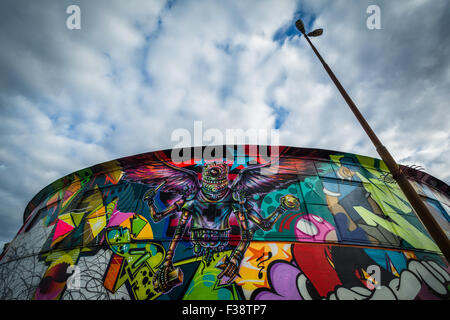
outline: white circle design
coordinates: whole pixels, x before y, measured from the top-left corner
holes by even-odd
[[[305,219],[301,219],[297,222],[296,227],[297,229],[303,233],[306,234],[310,236],[314,236],[318,234],[319,233],[317,227],[310,221]]]

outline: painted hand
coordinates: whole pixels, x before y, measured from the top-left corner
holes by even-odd
[[[232,254],[231,258],[225,257],[225,261],[226,265],[225,265],[223,270],[218,276],[219,279],[221,279],[225,276],[229,278],[226,282],[226,284],[228,284],[232,282],[238,274],[240,262],[240,260],[233,255]]]
[[[282,197],[281,196],[280,203],[284,210],[298,211],[300,207],[300,202],[298,198],[291,194],[289,194]]]
[[[149,189],[144,195],[143,200],[148,202],[149,205],[152,205],[154,201],[154,197],[155,197],[159,189],[161,189],[166,183],[166,181],[164,181],[157,186],[157,187]]]
[[[235,191],[233,194],[233,199],[238,202],[238,203],[243,204],[247,201],[245,192],[241,191]]]
[[[155,275],[153,279],[153,285],[156,292],[160,292],[164,293],[169,291],[174,285],[170,283],[169,274],[171,273],[175,270],[171,261],[169,260],[160,266]]]
[[[156,195],[156,189],[154,188],[150,188],[144,195],[143,200],[147,202],[149,206],[153,204],[154,203],[154,199]]]

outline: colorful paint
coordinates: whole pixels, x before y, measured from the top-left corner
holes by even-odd
[[[378,159],[324,150],[281,147],[279,157],[266,160],[251,146],[223,146],[228,158],[193,158],[180,164],[171,160],[171,150],[159,151],[115,160],[73,173],[46,187],[29,204],[24,213],[24,224],[0,258],[0,299],[34,299],[38,300],[79,299],[193,300],[198,299],[222,300],[401,299],[448,299],[450,288],[450,267],[397,185],[390,179],[385,164]],[[443,182],[421,171],[409,176],[411,181],[445,231],[450,231],[450,188]],[[193,149],[191,155],[203,154]]]

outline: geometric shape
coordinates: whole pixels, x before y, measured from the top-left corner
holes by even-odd
[[[56,238],[66,234],[72,231],[75,227],[69,224],[62,220],[59,220],[56,226],[54,236]]]
[[[62,200],[63,206],[67,203],[68,199],[69,201],[71,196],[72,197],[74,193],[69,190],[67,190],[63,195],[63,202]]]
[[[87,217],[87,219],[88,219],[101,216],[106,214],[106,209],[102,204],[101,206],[94,209]]]
[[[78,226],[80,223],[85,213],[86,212],[71,212],[72,219],[75,225]]]
[[[153,239],[153,232],[151,227],[149,223],[146,223],[144,227],[136,237],[133,237],[134,239],[139,240],[146,240]]]
[[[114,253],[111,259],[110,264],[107,270],[107,273],[104,280],[104,287],[108,290],[113,293],[115,293],[118,288],[119,287],[115,286],[124,258],[119,256],[115,254]]]
[[[123,221],[119,226],[125,229],[131,230],[131,219],[127,219]]]
[[[130,223],[131,231],[131,238],[135,240],[148,240],[153,239],[153,231],[151,226],[145,218],[139,215],[135,215],[132,219],[127,220],[127,221],[132,223]],[[128,227],[123,224],[121,224],[121,226],[126,227]]]
[[[49,199],[48,200],[46,204],[46,206],[50,206],[50,205],[55,203],[56,201],[57,203],[58,197],[58,193],[56,193]]]
[[[94,238],[91,228],[90,228],[88,223],[85,223],[83,233],[83,246],[87,246]]]
[[[88,219],[87,218],[87,223],[88,223],[91,229],[92,234],[94,238],[105,228],[106,224],[106,216],[104,215],[99,217]]]
[[[58,218],[58,219],[63,221],[74,228],[75,228],[75,225],[73,221],[70,213],[65,213],[67,214],[60,215]]]
[[[82,200],[79,202],[78,207],[80,209],[91,212],[97,210],[103,205],[102,194],[99,189],[97,185],[96,185],[94,189],[90,191],[86,192]]]
[[[110,218],[113,213],[113,212],[117,211],[116,209],[118,200],[117,198],[115,199],[106,205],[106,212]]]
[[[75,194],[80,190],[81,186],[79,181],[74,181],[65,191],[63,195],[63,206],[62,204],[63,208],[72,197]]]
[[[138,216],[136,215],[132,220],[132,229],[131,231],[134,237],[136,237],[141,231],[145,226],[148,223],[142,219]]]
[[[53,237],[52,242],[61,237],[65,236],[69,233],[74,229],[74,226],[68,224],[62,220],[58,220]]]
[[[121,224],[131,216],[132,216],[135,214],[131,212],[126,212],[114,211],[109,221],[108,226],[108,227],[113,226],[117,226]]]

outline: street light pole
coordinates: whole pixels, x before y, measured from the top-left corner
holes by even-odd
[[[381,142],[354,103],[330,68],[312,43],[309,37],[321,36],[323,29],[318,29],[306,34],[304,26],[301,20],[297,20],[296,25],[297,29],[303,34],[314,52],[318,58],[355,116],[371,140],[381,158],[385,163],[394,178],[419,217],[443,254],[448,262],[450,262],[450,242],[443,230],[436,221],[429,210],[426,206],[398,165],[387,149]]]

